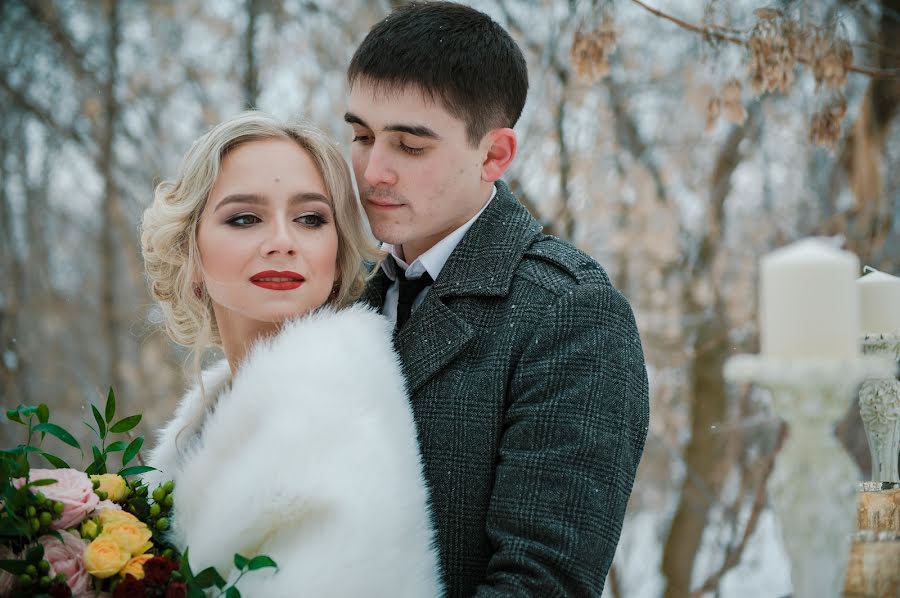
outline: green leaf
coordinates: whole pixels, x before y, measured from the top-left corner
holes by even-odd
[[[97,423],[99,432],[98,431],[98,435],[101,440],[105,438],[106,434],[106,425],[98,409],[92,403],[91,407],[94,418]]]
[[[38,418],[41,423],[47,423],[49,420],[50,413],[49,409],[47,405],[41,402],[37,409],[37,414]]]
[[[105,449],[105,453],[110,453],[114,452],[123,451],[127,446],[124,441],[117,441],[112,443]]]
[[[30,563],[23,560],[0,560],[0,569],[16,575],[24,574]]]
[[[44,554],[44,547],[40,544],[36,544],[27,551],[26,556],[26,560],[31,562],[35,562],[39,561],[43,558]]]
[[[7,419],[20,424],[24,424],[19,414],[18,410],[14,409],[8,409],[6,412]]]
[[[227,589],[225,594],[225,598],[241,598],[241,594],[237,588],[232,586]]]
[[[109,428],[109,431],[115,433],[123,433],[128,431],[135,427],[141,420],[142,416],[141,414],[137,414],[121,419]]]
[[[128,467],[122,469],[117,473],[122,477],[144,473],[156,470],[156,468],[149,466],[142,465],[138,466],[134,466]]]
[[[25,485],[27,487],[36,487],[52,485],[57,483],[57,480],[53,479],[46,478],[44,479],[35,480],[30,482]]]
[[[33,431],[51,434],[63,442],[75,448],[80,450],[81,448],[78,442],[71,434],[61,427],[55,424],[47,423],[40,423],[33,428]]]
[[[116,405],[116,399],[114,391],[112,387],[109,387],[108,395],[105,407],[105,420],[107,424],[111,423],[115,415]]]
[[[250,559],[239,554],[234,554],[234,564],[236,568],[240,570],[244,570],[250,561]]]
[[[58,468],[72,468],[67,462],[60,458],[54,455],[44,451],[40,451],[39,454],[55,467]]]
[[[209,567],[196,574],[194,582],[202,588],[209,588],[215,585],[216,587],[221,589],[226,583],[225,581],[219,573],[214,567]]]
[[[190,583],[192,583],[194,579],[194,575],[190,567],[188,556],[189,548],[185,548],[184,552],[182,554],[180,564],[180,572],[183,578]]]
[[[277,568],[277,565],[274,560],[269,557],[265,555],[261,555],[253,558],[249,563],[248,570],[251,571],[269,567],[273,568]]]
[[[122,459],[123,466],[132,460],[133,460],[140,450],[144,441],[144,437],[137,437],[130,443],[123,454]]]

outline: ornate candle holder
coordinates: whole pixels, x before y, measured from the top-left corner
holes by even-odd
[[[791,575],[795,598],[837,598],[843,591],[851,534],[855,531],[858,469],[834,434],[834,426],[845,414],[860,383],[867,378],[888,378],[895,370],[896,364],[881,356],[866,356],[850,360],[791,361],[754,355],[740,355],[729,359],[724,368],[725,378],[733,382],[755,383],[771,390],[774,410],[789,426],[788,434],[769,481],[769,495],[781,525],[784,544],[792,565]]]
[[[872,467],[871,480],[877,482],[900,482],[900,413],[900,383],[893,375],[884,377],[872,377],[863,382],[859,396],[860,413],[864,424],[872,459]],[[862,341],[863,354],[880,356],[900,362],[900,333],[892,334],[866,335]]]

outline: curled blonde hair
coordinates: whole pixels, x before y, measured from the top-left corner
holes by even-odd
[[[309,154],[323,179],[326,191],[332,204],[338,239],[337,268],[339,274],[336,289],[327,303],[339,308],[354,302],[362,293],[367,273],[364,262],[377,262],[380,254],[369,241],[346,163],[335,144],[316,128],[304,123],[283,123],[260,111],[247,111],[217,125],[193,143],[184,158],[176,180],[162,182],[156,187],[153,202],[144,212],[141,233],[142,252],[151,293],[164,311],[166,331],[175,342],[191,349],[197,357],[208,346],[221,346],[221,341],[209,297],[206,293],[195,294],[194,280],[202,269],[197,242],[197,231],[200,217],[226,154],[237,146],[254,141],[276,139],[292,141]]]

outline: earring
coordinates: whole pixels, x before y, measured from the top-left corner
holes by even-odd
[[[195,296],[198,300],[202,300],[203,298],[203,287],[199,283],[195,283],[193,289],[194,294]]]

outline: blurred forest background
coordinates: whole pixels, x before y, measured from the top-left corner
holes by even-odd
[[[721,365],[730,354],[757,351],[757,261],[762,254],[806,235],[842,235],[863,264],[900,274],[900,0],[758,0],[485,0],[470,3],[492,16],[514,35],[529,60],[531,90],[518,130],[521,149],[506,180],[551,232],[572,241],[599,260],[633,305],[642,335],[651,383],[651,429],[625,528],[605,596],[776,596],[790,593],[790,581],[765,497],[765,482],[784,433],[761,394],[725,384]],[[146,293],[137,227],[157,181],[172,176],[190,142],[212,124],[249,106],[318,123],[349,151],[350,132],[343,122],[346,64],[368,29],[399,2],[359,0],[1,0],[0,9],[0,397],[3,407],[47,402],[57,421],[88,438],[89,402],[100,404],[108,386],[116,387],[121,413],[144,412],[138,433],[148,436],[169,416],[186,383],[184,355],[160,333],[160,313]],[[857,410],[851,408],[839,434],[866,472],[869,457]],[[4,447],[21,441],[4,421],[0,433]]]

